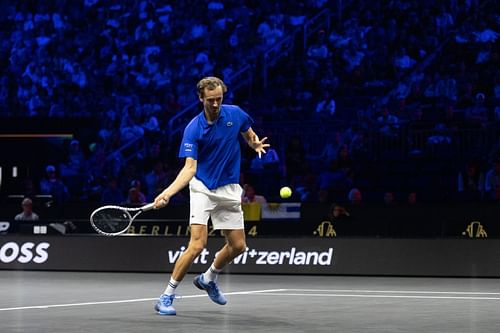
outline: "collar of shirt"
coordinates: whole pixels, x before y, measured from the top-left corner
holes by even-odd
[[[202,124],[205,129],[215,124],[220,121],[220,120],[225,118],[225,113],[226,113],[225,109],[223,105],[221,105],[218,117],[217,118],[214,122],[210,124],[207,119],[205,115],[205,111],[203,110],[200,117],[201,121]]]

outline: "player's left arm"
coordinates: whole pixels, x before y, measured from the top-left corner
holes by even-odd
[[[266,143],[267,137],[262,138],[264,139],[260,139],[250,126],[247,131],[243,132],[242,131],[242,135],[250,147],[255,150],[258,154],[260,159],[262,153],[266,153],[265,148],[270,147],[270,144]]]

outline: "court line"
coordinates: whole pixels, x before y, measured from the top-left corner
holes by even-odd
[[[444,299],[467,300],[500,300],[500,297],[485,297],[463,296],[435,296],[413,295],[381,295],[359,294],[362,293],[383,293],[392,294],[396,293],[419,294],[432,294],[483,295],[500,295],[500,293],[470,292],[445,292],[405,291],[383,290],[347,290],[332,289],[328,290],[324,289],[269,289],[265,290],[257,290],[229,292],[224,295],[246,295],[257,294],[267,296],[292,296],[315,297],[340,297],[363,298],[394,298],[417,299]],[[66,307],[88,306],[95,305],[118,304],[151,301],[159,299],[155,297],[153,298],[144,298],[120,300],[91,302],[56,304],[4,308],[0,308],[0,312],[22,310],[59,308]],[[332,294],[302,293],[290,293],[287,291],[322,292],[335,292]],[[185,295],[180,298],[197,298],[206,297],[206,294]],[[357,294],[339,294],[339,292],[354,292]]]
[[[358,294],[322,294],[300,293],[280,293],[270,292],[268,293],[262,293],[259,295],[272,296],[291,296],[314,297],[339,297],[362,298],[393,298],[416,299],[439,299],[462,300],[500,300],[500,297],[482,297],[460,296],[431,296],[409,295],[380,295]]]
[[[343,292],[350,293],[374,293],[403,294],[441,294],[464,295],[500,295],[500,292],[473,292],[451,291],[428,291],[406,290],[374,290],[352,289],[295,289],[287,288],[287,291],[308,292],[330,292],[339,293]]]
[[[73,307],[82,306],[99,305],[112,304],[131,303],[138,302],[153,301],[158,299],[158,296],[153,298],[144,298],[134,299],[120,300],[108,301],[86,302],[76,303],[54,304],[46,305],[28,306],[18,307],[4,308],[0,308],[0,312],[5,311],[27,310],[34,309],[48,309],[52,308]],[[286,291],[286,289],[270,289],[266,290],[257,290],[243,291],[231,292],[223,293],[226,295],[244,295],[257,294],[271,292],[277,292]],[[194,298],[207,297],[207,294],[197,294],[195,295],[190,295],[182,296],[179,298]]]

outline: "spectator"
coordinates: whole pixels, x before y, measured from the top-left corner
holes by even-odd
[[[407,202],[408,205],[413,206],[418,204],[417,196],[417,192],[413,191],[408,193]]]
[[[324,30],[320,30],[317,36],[318,38],[317,42],[316,43],[311,45],[307,51],[307,56],[313,59],[316,59],[320,61],[327,58],[328,56],[329,51],[325,40],[326,35]]]
[[[399,120],[396,116],[391,114],[388,107],[386,105],[382,110],[381,114],[376,120],[377,124],[379,128],[379,132],[385,135],[391,136],[396,135],[399,128]]]
[[[142,185],[141,181],[136,179],[131,182],[130,186],[137,191],[138,201],[139,199],[140,203],[145,203],[147,200],[145,195],[142,190]]]
[[[16,215],[14,219],[17,221],[35,221],[39,220],[39,216],[34,212],[33,211],[33,204],[31,199],[29,198],[24,198],[22,202],[22,207],[23,211],[20,213]]]
[[[278,154],[274,148],[269,147],[264,154],[260,157],[256,156],[252,159],[250,169],[254,171],[262,171],[266,170],[268,171],[272,170],[276,171],[279,167],[279,162],[280,162]],[[273,142],[269,138],[268,141]]]
[[[476,98],[475,105],[467,109],[466,113],[466,117],[469,121],[482,126],[483,128],[488,120],[488,110],[485,105],[485,95],[482,93],[477,93]]]
[[[80,144],[78,140],[71,140],[70,145],[68,156],[68,164],[65,166],[68,170],[68,175],[79,174],[85,169],[86,165],[85,166],[86,161],[85,156],[80,147]]]
[[[108,181],[107,185],[102,192],[101,198],[100,201],[102,205],[114,205],[122,203],[124,198],[123,192],[118,186],[118,182],[116,178],[112,178]]]
[[[365,54],[354,46],[354,43],[351,42],[347,48],[346,48],[342,54],[342,57],[345,63],[346,71],[351,72],[357,67],[361,65],[362,61],[365,57]]]
[[[371,153],[369,147],[369,140],[366,134],[366,131],[362,129],[357,129],[349,144],[348,150],[352,156],[353,160],[365,160],[371,158]]]
[[[339,147],[339,148],[337,152],[337,157],[334,163],[335,163],[336,168],[344,172],[347,177],[351,177],[354,170],[354,162],[352,161],[348,145],[344,144]]]
[[[81,150],[80,145],[78,140],[72,140],[70,144],[69,151],[67,157],[67,163],[61,164],[61,176],[67,186],[69,191],[73,196],[77,196],[81,194],[84,186],[85,176],[86,171],[88,170],[85,156]]]
[[[394,60],[394,66],[400,70],[407,70],[413,67],[416,63],[416,61],[410,57],[407,53],[405,48],[401,48],[397,54]]]
[[[344,193],[345,194],[352,185],[352,181],[350,177],[349,171],[341,168],[341,164],[336,161],[331,163],[330,167],[323,171],[319,173],[318,181],[319,189]]]
[[[127,200],[125,202],[126,205],[141,205],[145,203],[145,198],[143,194],[135,187],[131,187],[128,192]]]
[[[319,120],[331,120],[335,113],[336,109],[336,105],[335,101],[328,90],[324,91],[322,99],[320,100],[316,106],[315,111],[315,117]]]
[[[342,131],[335,131],[327,137],[326,142],[320,154],[316,156],[310,156],[309,158],[313,160],[320,160],[323,164],[327,166],[331,165],[331,163],[337,159],[339,149],[343,142],[342,135]]]
[[[387,206],[395,206],[397,202],[396,201],[394,192],[390,191],[386,191],[384,194],[383,199],[384,205]]]
[[[147,197],[151,201],[170,183],[172,179],[169,179],[167,172],[165,172],[163,162],[157,159],[153,166],[153,170],[147,174],[146,173],[145,180]]]
[[[435,133],[427,138],[427,144],[432,147],[430,148],[435,148],[442,147],[444,151],[448,149],[452,142],[452,139],[449,134],[449,130],[446,126],[445,124],[440,123],[435,126]]]
[[[249,184],[246,184],[243,186],[243,190],[242,203],[256,203],[263,204],[267,203],[267,201],[264,196],[256,194],[256,192],[253,186]]]
[[[485,186],[484,188],[488,198],[495,200],[500,200],[500,159],[496,159],[494,163],[492,168],[487,171],[485,178]]]
[[[298,177],[295,185],[292,185],[292,188],[295,188],[295,192],[293,198],[297,198],[301,202],[318,202],[317,194],[318,196],[318,184],[316,175],[310,172],[308,172],[304,177]]]
[[[327,220],[333,223],[337,222],[342,221],[350,217],[350,213],[347,211],[345,207],[337,203],[333,203],[330,207],[329,213],[327,217]]]
[[[349,191],[348,195],[348,199],[351,205],[353,206],[357,206],[362,204],[363,202],[362,194],[360,190],[357,188],[353,188]]]
[[[121,140],[126,143],[143,137],[144,135],[144,128],[143,128],[137,124],[135,120],[131,117],[127,117],[125,122],[124,123],[121,128]]]
[[[439,13],[435,18],[436,26],[437,30],[437,34],[441,36],[445,36],[448,31],[448,29],[452,27],[454,24],[454,20],[452,16],[449,12],[446,11],[446,7],[442,5]]]
[[[90,155],[87,163],[87,168],[88,178],[93,177],[91,178],[97,179],[103,176],[105,171],[107,156],[103,145],[99,143],[93,143],[89,144],[89,149]]]
[[[46,168],[46,174],[44,178],[40,182],[40,190],[41,194],[51,195],[53,199],[55,204],[59,205],[65,202],[69,199],[69,193],[67,188],[65,184],[57,177],[56,172],[56,168],[52,165],[48,165]]]
[[[462,193],[471,199],[480,199],[482,192],[483,194],[485,184],[485,180],[483,172],[481,172],[479,164],[474,162],[470,162],[465,165],[465,170],[459,172],[458,176],[457,185],[457,192]]]

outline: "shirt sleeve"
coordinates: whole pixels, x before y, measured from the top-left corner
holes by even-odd
[[[197,160],[198,144],[196,126],[191,122],[186,128],[184,132],[183,138],[180,146],[179,153],[179,158],[190,157],[194,159]]]
[[[251,126],[254,122],[252,118],[244,111],[240,108],[239,107],[241,123],[240,132],[246,132]]]

